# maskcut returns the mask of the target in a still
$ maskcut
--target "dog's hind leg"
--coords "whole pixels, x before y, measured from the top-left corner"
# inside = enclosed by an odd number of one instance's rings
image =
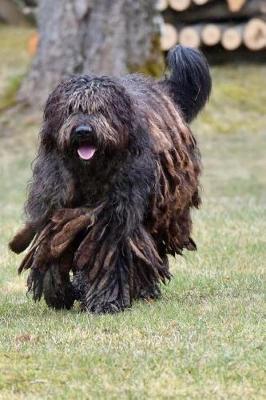
[[[137,275],[136,280],[136,286],[138,289],[136,290],[137,294],[137,298],[142,299],[147,301],[152,300],[156,300],[160,298],[161,298],[161,293],[160,284],[157,279],[156,281],[155,279],[146,280],[140,279]],[[170,279],[169,264],[168,259],[166,255],[162,256],[160,253],[160,256],[162,260],[162,264],[166,274]],[[136,270],[138,271],[141,267],[140,267]]]
[[[157,282],[153,284],[141,286],[138,297],[141,299],[149,301],[150,300],[156,300],[160,298],[161,296],[161,291],[159,286]]]

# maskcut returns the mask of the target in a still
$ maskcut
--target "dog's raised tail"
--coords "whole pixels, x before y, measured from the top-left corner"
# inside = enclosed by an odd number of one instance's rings
[[[167,59],[167,66],[169,71],[166,80],[162,83],[167,86],[168,91],[174,100],[179,106],[187,122],[192,121],[204,106],[208,99],[211,91],[212,83],[208,63],[204,55],[198,50],[178,45],[169,51]]]

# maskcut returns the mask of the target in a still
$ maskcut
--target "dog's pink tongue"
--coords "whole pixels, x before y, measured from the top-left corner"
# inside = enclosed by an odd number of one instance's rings
[[[84,160],[88,160],[92,158],[96,150],[96,148],[92,146],[83,144],[79,147],[77,151],[80,158]]]

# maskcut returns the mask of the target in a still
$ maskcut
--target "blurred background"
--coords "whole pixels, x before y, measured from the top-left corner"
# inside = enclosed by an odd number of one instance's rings
[[[0,0],[0,208],[1,212],[0,235],[0,317],[4,322],[1,340],[2,351],[11,352],[9,364],[0,375],[0,390],[5,398],[26,398],[28,392],[36,399],[46,395],[48,382],[54,382],[54,398],[65,398],[66,385],[48,372],[51,362],[67,374],[70,385],[68,398],[86,398],[86,390],[93,387],[96,398],[155,398],[258,399],[265,398],[263,394],[262,320],[265,283],[266,235],[266,29],[266,0]],[[76,332],[75,314],[57,314],[43,305],[35,305],[24,295],[25,277],[16,277],[18,259],[7,250],[7,242],[23,221],[22,211],[32,161],[35,155],[44,101],[51,90],[63,77],[87,72],[118,75],[136,71],[158,78],[165,72],[165,58],[169,49],[177,43],[201,49],[210,63],[213,82],[213,91],[208,105],[192,126],[201,150],[204,169],[202,180],[203,192],[203,207],[194,216],[194,238],[198,245],[198,252],[171,262],[175,277],[164,291],[163,300],[156,305],[139,305],[129,314],[120,317],[93,320],[93,334],[89,332],[88,321],[81,317],[82,334]],[[96,340],[98,347],[95,351],[94,367],[103,373],[105,390],[95,373],[81,375],[84,386],[78,384],[75,375],[80,376],[80,360],[86,358],[87,344],[94,350]],[[118,358],[117,363],[124,366],[117,376],[112,368],[114,351]],[[43,385],[32,385],[28,382],[45,377]],[[63,342],[59,358],[54,345]],[[126,329],[134,324],[134,339]],[[127,368],[138,368],[132,376]],[[52,352],[48,356],[44,349],[48,346]],[[21,357],[11,353],[20,349]],[[158,384],[157,376],[165,376]],[[69,368],[73,365],[74,376]],[[106,331],[112,339],[110,343]]]

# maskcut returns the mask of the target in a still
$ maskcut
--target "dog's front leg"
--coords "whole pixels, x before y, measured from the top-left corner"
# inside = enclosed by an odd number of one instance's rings
[[[27,225],[33,231],[32,235],[24,233],[25,229],[21,232],[25,234],[16,235],[10,245],[15,250],[20,249],[24,250],[32,239],[35,234],[39,234],[49,222],[51,217],[55,211],[62,208],[71,206],[74,190],[74,183],[68,171],[65,167],[62,160],[54,150],[41,149],[34,165],[32,178],[30,183],[28,195],[25,206]],[[66,262],[65,258],[54,261],[41,260],[46,266],[40,274],[40,268],[35,270],[31,270],[28,280],[28,286],[33,292],[33,298],[39,300],[43,294],[48,306],[56,308],[70,308],[73,304],[74,300],[69,275],[69,271],[71,266],[70,262]]]
[[[64,271],[63,260],[59,260],[51,264],[45,274],[43,281],[43,294],[47,305],[52,308],[59,309],[70,309],[73,305],[75,298],[75,294],[74,289],[70,281],[69,271]]]
[[[74,286],[82,287],[81,292],[81,301],[84,307],[87,311],[97,313],[109,313],[121,311],[130,306],[132,301],[132,285],[133,263],[132,256],[129,247],[130,225],[127,225],[128,222],[115,215],[110,209],[105,208],[96,224],[89,233],[81,244],[76,254],[76,264],[81,270],[74,280]]]

